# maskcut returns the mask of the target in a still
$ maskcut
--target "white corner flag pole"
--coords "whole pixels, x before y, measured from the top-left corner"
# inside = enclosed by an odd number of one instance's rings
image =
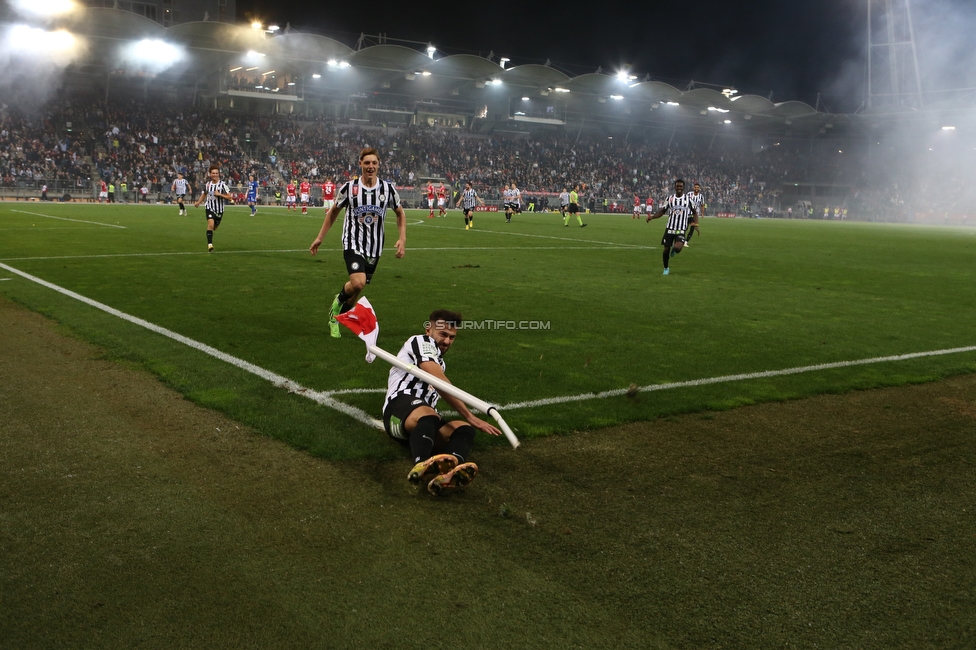
[[[490,416],[496,421],[513,448],[517,449],[520,444],[513,431],[505,421],[496,406],[490,404],[420,369],[415,365],[404,362],[396,356],[378,347],[367,343],[367,350],[374,355],[428,383],[440,392],[455,397],[470,406]]]

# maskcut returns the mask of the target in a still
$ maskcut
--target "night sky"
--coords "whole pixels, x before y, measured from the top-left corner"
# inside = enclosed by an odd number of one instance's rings
[[[821,92],[825,107],[834,112],[855,110],[862,100],[866,43],[866,0],[754,0],[747,2],[704,0],[694,3],[512,2],[508,0],[451,4],[449,11],[434,11],[445,4],[399,3],[393,12],[386,3],[327,3],[303,1],[238,0],[238,18],[242,21],[254,16],[266,23],[274,22],[330,36],[353,47],[360,32],[434,43],[443,54],[468,53],[511,57],[513,64],[551,62],[571,75],[595,71],[598,66],[613,72],[628,63],[641,79],[645,74],[683,89],[690,80],[720,85],[732,85],[744,93],[773,94],[773,101],[796,99],[813,104]],[[947,42],[940,30],[961,31],[959,48],[967,50],[973,3],[965,0],[912,0],[919,42]],[[931,86],[932,73],[927,73],[922,82]],[[959,56],[944,57],[958,63]],[[972,71],[960,68],[962,75]]]

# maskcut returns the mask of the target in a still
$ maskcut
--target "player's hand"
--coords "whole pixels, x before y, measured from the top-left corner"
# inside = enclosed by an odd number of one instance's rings
[[[477,429],[491,435],[497,436],[502,435],[502,432],[494,426],[472,415],[468,422]]]
[[[398,239],[395,244],[396,252],[395,258],[403,258],[405,254],[405,245],[402,239]]]
[[[315,256],[322,242],[322,238],[316,238],[312,243],[309,249],[311,255]]]

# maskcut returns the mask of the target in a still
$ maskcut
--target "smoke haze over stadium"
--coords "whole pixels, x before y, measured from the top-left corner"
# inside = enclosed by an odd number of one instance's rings
[[[577,1],[558,5],[504,1],[496,3],[458,3],[441,12],[437,5],[405,4],[392,11],[385,8],[372,11],[311,2],[274,3],[269,0],[243,0],[237,4],[239,20],[254,19],[350,39],[366,34],[386,33],[389,37],[429,42],[449,53],[467,52],[512,57],[512,64],[549,61],[580,73],[600,66],[607,72],[629,65],[633,73],[681,86],[691,81],[734,86],[743,91],[772,97],[773,101],[796,99],[815,105],[818,92],[831,112],[852,112],[862,104],[864,79],[866,7],[863,0],[784,1],[762,0],[746,4],[708,0],[686,5],[659,2],[612,6]],[[972,74],[973,54],[963,45],[976,26],[976,7],[962,0],[916,0],[912,3],[924,89],[976,86],[963,78]]]

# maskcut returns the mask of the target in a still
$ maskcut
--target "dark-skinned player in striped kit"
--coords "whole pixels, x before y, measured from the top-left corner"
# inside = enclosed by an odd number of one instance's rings
[[[675,193],[667,198],[656,213],[647,216],[646,222],[662,217],[666,212],[669,216],[665,233],[662,238],[664,271],[662,275],[669,275],[670,258],[679,253],[684,246],[686,233],[691,215],[697,216],[698,212],[694,207],[689,196],[684,193],[684,181],[679,179],[675,183]]]

